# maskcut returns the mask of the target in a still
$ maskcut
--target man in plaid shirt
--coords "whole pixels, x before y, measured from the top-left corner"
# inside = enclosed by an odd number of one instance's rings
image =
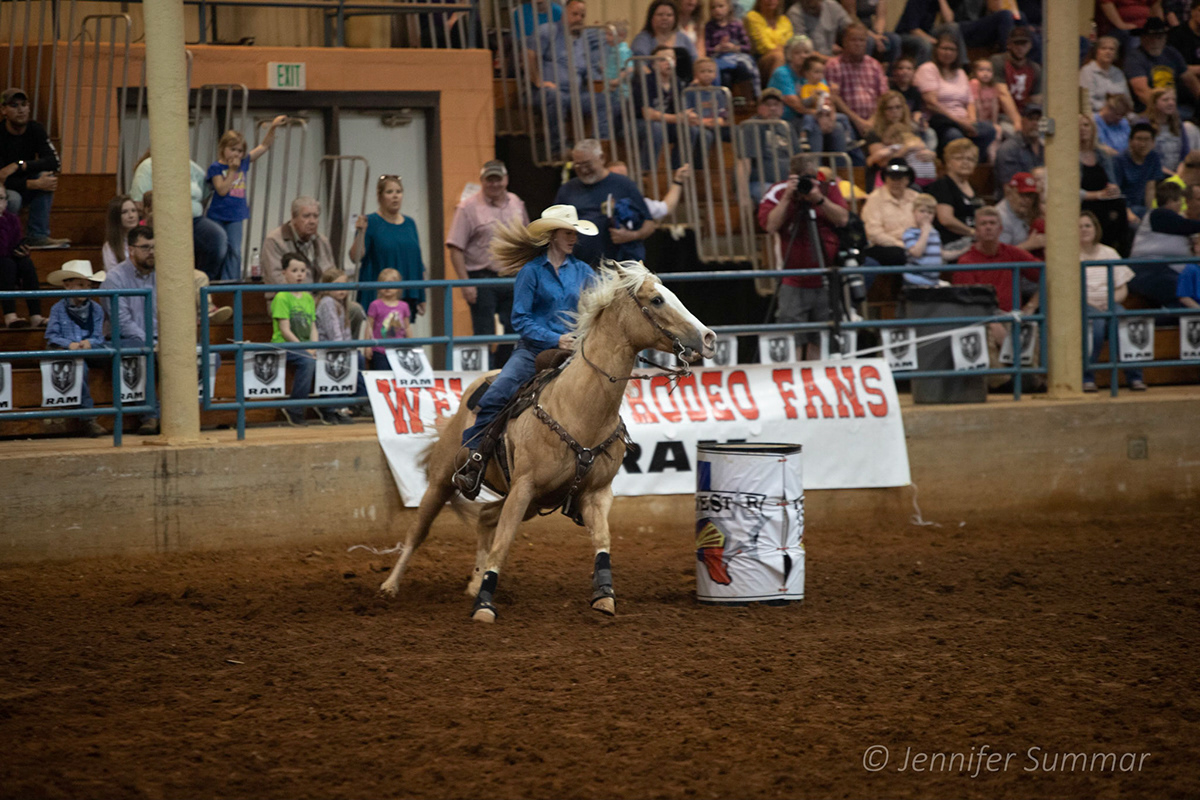
[[[866,28],[860,23],[852,23],[843,33],[841,54],[827,61],[825,77],[831,88],[833,100],[838,110],[849,117],[860,135],[865,135],[869,129],[880,97],[889,90],[885,71],[877,60],[866,54],[868,37]]]

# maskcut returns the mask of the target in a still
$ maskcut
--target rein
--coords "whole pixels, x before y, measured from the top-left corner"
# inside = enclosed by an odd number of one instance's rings
[[[658,331],[671,339],[675,356],[684,365],[679,368],[664,367],[640,355],[637,356],[637,361],[663,372],[671,376],[671,388],[668,392],[673,391],[679,380],[693,374],[684,358],[687,348],[676,335],[669,332],[654,316],[650,309],[638,302],[635,293],[630,289],[628,293],[644,316],[653,324]],[[585,342],[580,341],[580,353],[585,363],[602,375],[611,383],[634,380],[644,380],[660,376],[652,375],[637,375],[631,374],[625,377],[619,377],[611,375],[589,359],[586,354]]]

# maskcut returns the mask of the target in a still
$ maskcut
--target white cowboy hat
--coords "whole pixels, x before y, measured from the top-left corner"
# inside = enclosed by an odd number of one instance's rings
[[[56,286],[62,286],[64,280],[71,278],[83,278],[97,283],[105,281],[106,274],[103,270],[94,274],[90,261],[81,259],[69,261],[63,264],[61,269],[53,272],[46,278],[49,283]]]
[[[595,224],[587,220],[579,221],[577,210],[573,205],[560,204],[551,206],[545,209],[539,219],[533,221],[528,228],[528,232],[536,237],[555,229],[574,230],[584,235],[591,236],[597,235],[599,231]]]

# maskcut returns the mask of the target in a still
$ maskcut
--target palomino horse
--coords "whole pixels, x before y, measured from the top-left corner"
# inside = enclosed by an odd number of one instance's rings
[[[687,361],[712,356],[715,337],[646,266],[637,261],[606,262],[580,300],[575,327],[575,354],[541,392],[537,405],[509,422],[505,442],[509,473],[506,498],[486,505],[479,511],[476,566],[466,593],[475,596],[473,619],[492,623],[497,615],[493,602],[499,573],[520,523],[536,514],[539,508],[555,507],[573,486],[575,504],[590,534],[595,551],[592,607],[606,614],[615,614],[615,597],[612,587],[608,517],[613,498],[611,483],[621,465],[626,445],[619,409],[639,351],[650,348],[673,353]],[[427,457],[428,486],[401,550],[396,564],[380,590],[394,596],[409,560],[426,537],[435,518],[456,491],[450,480],[462,457],[460,443],[463,430],[472,423],[474,414],[464,401],[449,420],[439,425],[439,435]],[[487,479],[494,486],[505,489],[505,474],[494,461],[488,466]],[[464,391],[463,398],[472,397],[483,378]]]

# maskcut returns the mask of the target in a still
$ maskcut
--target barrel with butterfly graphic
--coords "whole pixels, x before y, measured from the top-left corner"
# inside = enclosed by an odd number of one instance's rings
[[[784,604],[804,598],[805,554],[803,541],[804,523],[804,501],[800,445],[779,443],[704,443],[697,447],[696,536],[697,601],[710,604],[740,604],[751,603]]]

